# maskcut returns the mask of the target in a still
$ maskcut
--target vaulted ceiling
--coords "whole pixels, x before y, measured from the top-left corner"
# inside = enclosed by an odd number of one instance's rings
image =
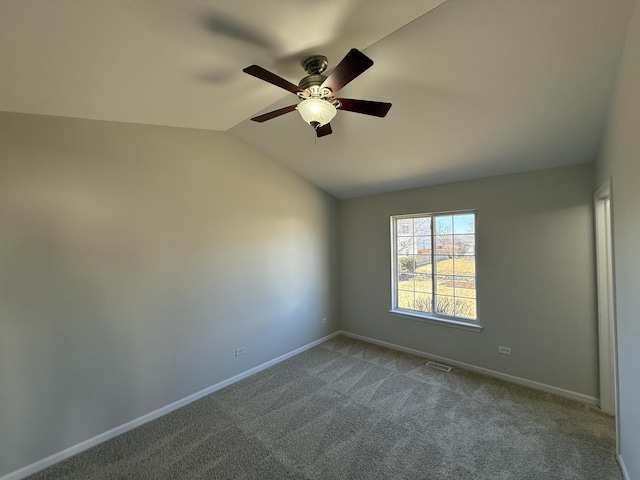
[[[593,161],[597,155],[628,23],[635,0],[405,0],[398,2],[363,0],[237,0],[228,2],[196,0],[81,1],[77,0],[5,0],[0,3],[0,110],[8,111],[228,131],[339,199],[499,174]],[[340,96],[392,102],[394,106],[384,119],[340,111],[332,123],[334,134],[318,139],[295,111],[262,124],[247,120],[258,113],[295,103],[297,97],[241,72],[244,67],[256,63],[295,83],[305,75],[299,62],[311,54],[327,55],[331,68],[353,47],[363,50],[376,64],[342,90]]]

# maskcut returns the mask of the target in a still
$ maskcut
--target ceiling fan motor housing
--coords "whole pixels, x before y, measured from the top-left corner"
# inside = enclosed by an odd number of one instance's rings
[[[321,74],[312,74],[305,77],[299,82],[298,86],[303,89],[309,89],[310,87],[319,86],[325,81],[327,77]]]
[[[328,58],[322,55],[315,55],[305,59],[301,63],[304,69],[309,74],[299,82],[298,86],[303,89],[310,89],[310,87],[319,86],[328,78],[323,73],[328,66]]]

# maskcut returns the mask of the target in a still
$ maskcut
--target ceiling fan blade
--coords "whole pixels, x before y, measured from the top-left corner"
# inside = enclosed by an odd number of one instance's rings
[[[337,108],[341,110],[381,117],[385,117],[392,105],[391,103],[373,101],[352,99],[340,98],[341,106]]]
[[[335,94],[346,85],[362,73],[373,65],[373,61],[357,49],[351,49],[322,84],[321,87],[328,87]]]
[[[257,32],[250,25],[241,23],[240,21],[227,16],[217,11],[209,11],[202,17],[201,22],[205,28],[214,34],[224,36],[233,40],[241,42],[268,50],[275,48],[273,41],[268,37]]]
[[[242,70],[245,71],[244,72],[288,91],[295,94],[303,91],[303,89],[283,78],[257,65],[252,65]]]
[[[332,133],[332,129],[330,123],[324,124],[326,125],[321,126],[316,129],[316,136],[319,138],[324,136],[329,135]]]
[[[260,122],[264,122],[271,119],[285,114],[296,110],[297,105],[295,104],[273,111],[251,118],[252,121]]]

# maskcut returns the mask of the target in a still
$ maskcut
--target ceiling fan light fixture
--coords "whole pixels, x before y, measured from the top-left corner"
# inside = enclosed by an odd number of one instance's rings
[[[336,107],[331,103],[325,100],[317,98],[304,99],[297,105],[297,109],[305,122],[316,128],[323,126],[331,122],[337,113]]]

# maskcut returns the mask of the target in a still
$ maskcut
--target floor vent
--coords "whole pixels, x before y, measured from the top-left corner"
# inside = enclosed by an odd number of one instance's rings
[[[452,367],[442,364],[431,361],[427,362],[427,366],[432,368],[446,372],[450,372]]]

